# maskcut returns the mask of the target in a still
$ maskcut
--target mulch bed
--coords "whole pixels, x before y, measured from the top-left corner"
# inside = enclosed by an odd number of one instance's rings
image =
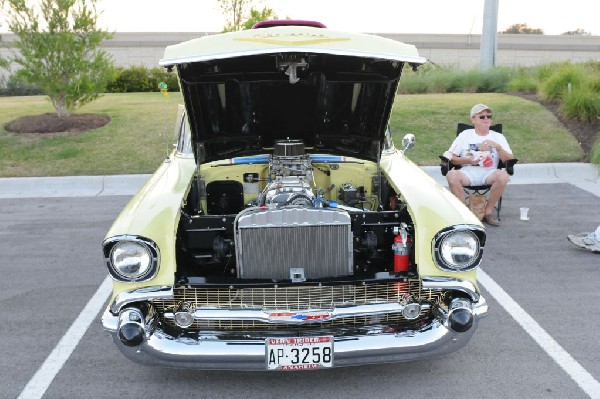
[[[20,117],[4,125],[6,132],[17,133],[79,133],[91,130],[104,126],[110,122],[111,118],[107,115],[93,114],[74,114],[64,117],[59,117],[55,114],[51,113],[45,113],[47,114]]]

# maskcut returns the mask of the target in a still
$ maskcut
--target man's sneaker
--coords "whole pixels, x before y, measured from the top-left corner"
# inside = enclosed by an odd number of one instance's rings
[[[496,216],[492,214],[487,214],[486,216],[485,214],[483,221],[490,225],[491,226],[500,226],[500,222]]]
[[[596,253],[600,253],[600,241],[597,241],[594,232],[589,233],[583,233],[572,235],[568,235],[567,238],[570,242],[579,247]]]

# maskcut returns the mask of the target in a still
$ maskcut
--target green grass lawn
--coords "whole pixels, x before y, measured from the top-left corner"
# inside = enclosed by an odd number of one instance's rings
[[[174,126],[177,104],[182,102],[180,93],[171,93],[166,97],[159,93],[131,93],[127,94],[106,94],[96,101],[79,109],[76,113],[96,113],[109,115],[112,119],[111,123],[101,128],[81,134],[40,135],[7,133],[2,126],[20,116],[55,112],[46,97],[0,97],[0,177],[127,174],[152,173],[165,158],[167,151],[171,151],[174,140]],[[390,123],[396,144],[400,144],[403,135],[410,132],[416,135],[417,145],[406,154],[420,165],[438,165],[438,155],[447,150],[454,137],[457,122],[468,122],[468,112],[474,103],[483,102],[494,109],[493,123],[503,123],[505,133],[516,157],[523,163],[556,162],[577,162],[582,159],[583,153],[575,138],[566,131],[552,114],[539,104],[517,97],[501,94],[432,94],[428,95],[403,95],[397,97]]]
[[[492,123],[502,123],[504,133],[516,158],[522,163],[579,162],[583,156],[583,151],[576,140],[559,122],[555,116],[540,104],[514,96],[502,94],[481,93],[471,94],[456,93],[447,94],[405,95],[397,97],[390,122],[394,136],[394,141],[398,146],[405,133],[413,133],[416,137],[416,146],[406,154],[419,165],[434,165],[439,163],[438,156],[448,149],[456,134],[457,122],[469,123],[469,110],[475,103],[484,103],[493,109]]]
[[[174,128],[177,106],[182,100],[179,93],[170,93],[168,97],[158,93],[134,93],[132,94],[106,94],[99,99],[77,110],[77,113],[96,113],[109,115],[112,119],[109,124],[101,128],[84,133],[51,135],[7,133],[3,127],[9,121],[24,115],[34,115],[53,112],[53,107],[44,96],[26,97],[0,97],[0,176],[48,176],[126,174],[150,173],[156,169],[165,158],[167,151],[172,151],[174,139]]]

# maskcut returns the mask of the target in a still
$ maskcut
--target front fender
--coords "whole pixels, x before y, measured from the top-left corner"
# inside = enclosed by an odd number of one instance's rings
[[[419,268],[419,273],[423,276],[441,276],[453,278],[467,278],[475,283],[476,276],[475,271],[463,272],[446,272],[439,269],[434,263],[432,253],[432,244],[436,234],[441,231],[455,225],[470,225],[483,227],[481,223],[471,211],[446,188],[442,186],[400,152],[396,151],[391,151],[381,157],[381,167],[389,182],[398,194],[406,202],[407,207],[415,226],[415,260]]]
[[[176,268],[176,255],[175,241],[177,226],[179,221],[182,202],[187,194],[195,168],[194,159],[188,159],[172,157],[170,161],[163,163],[121,212],[106,235],[106,239],[122,235],[139,236],[147,238],[155,242],[160,252],[161,261],[157,273],[153,279],[140,283],[132,283],[114,282],[114,295],[125,290],[130,290],[150,285],[173,285]]]

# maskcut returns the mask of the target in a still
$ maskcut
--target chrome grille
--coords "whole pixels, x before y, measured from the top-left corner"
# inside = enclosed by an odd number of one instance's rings
[[[175,288],[173,300],[161,300],[153,301],[154,308],[163,322],[172,324],[164,318],[164,313],[176,311],[181,304],[185,303],[191,308],[209,307],[223,309],[297,310],[318,309],[328,309],[336,307],[398,302],[409,298],[434,305],[443,303],[445,293],[435,290],[423,289],[419,279],[412,279],[405,283],[392,282],[356,285],[320,286],[299,286],[272,288]],[[350,317],[324,322],[317,322],[293,328],[315,328],[316,324],[319,328],[343,327],[352,327],[385,324],[395,324],[407,322],[401,314]],[[255,321],[222,320],[218,321],[196,321],[190,329],[236,330],[253,329],[251,330],[289,329],[288,324],[272,325]],[[429,317],[431,310],[423,310],[415,322]]]
[[[247,279],[290,279],[290,269],[302,268],[306,279],[314,279],[352,275],[352,237],[349,214],[343,212],[314,208],[286,208],[250,213],[239,218],[236,242],[236,251],[239,277]]]

